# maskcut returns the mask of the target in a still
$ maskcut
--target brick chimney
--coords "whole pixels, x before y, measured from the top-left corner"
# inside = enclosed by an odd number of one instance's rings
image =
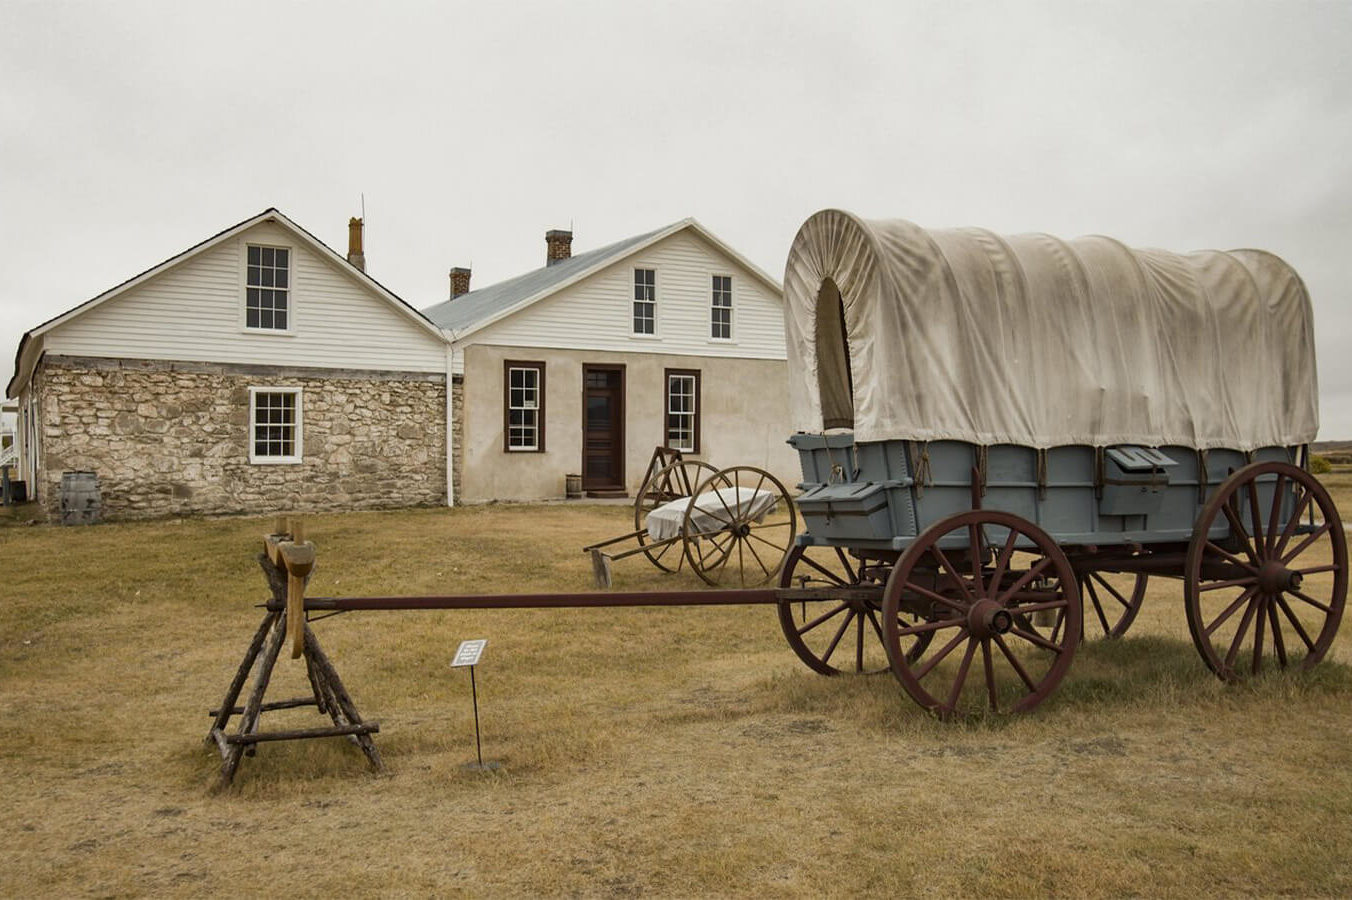
[[[454,299],[470,291],[471,268],[455,267],[450,270],[450,299]]]
[[[568,230],[551,230],[546,232],[545,238],[547,246],[547,265],[553,265],[561,261],[569,259],[571,255],[572,232]]]
[[[363,247],[363,219],[354,217],[349,220],[348,226],[349,230],[349,244],[347,256],[348,263],[365,272],[365,259]]]

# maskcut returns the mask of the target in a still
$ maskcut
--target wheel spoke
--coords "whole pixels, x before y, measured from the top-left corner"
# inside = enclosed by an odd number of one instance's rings
[[[933,670],[935,666],[950,654],[968,636],[965,627],[939,651],[928,659],[925,663],[914,671],[914,678],[918,682]]]
[[[1120,592],[1100,574],[1095,572],[1090,572],[1088,578],[1092,581],[1096,581],[1112,595],[1124,608],[1128,610],[1132,608],[1132,604],[1126,600]]]
[[[869,621],[873,628],[875,633],[878,638],[880,643],[885,647],[887,642],[883,630],[874,610],[866,607],[865,612]]]
[[[821,658],[822,663],[828,662],[847,630],[851,621],[853,620],[855,614],[852,609],[850,613],[841,624]]]
[[[1057,641],[1060,630],[1064,624],[1066,616],[1066,612],[1063,608],[1058,614],[1049,639],[1054,643]]]
[[[1260,559],[1266,556],[1266,545],[1264,539],[1262,521],[1262,512],[1260,508],[1257,490],[1257,478],[1250,478],[1247,483],[1247,492],[1249,500],[1253,527],[1253,542],[1256,550],[1261,550]]]
[[[1051,557],[1044,556],[1031,568],[1023,574],[1016,583],[998,597],[995,601],[1003,605],[1008,601],[1009,597],[1021,589],[1041,574],[1051,563]]]
[[[954,711],[970,668],[971,663],[977,648],[977,642],[974,638],[968,637],[968,645],[944,706],[946,710]]]
[[[762,570],[766,578],[771,574],[772,570],[767,567],[749,541],[742,541],[741,543],[746,545],[747,550],[753,557]],[[739,545],[739,554],[740,552],[740,543]]]
[[[1209,540],[1205,544],[1207,551],[1221,556],[1233,564],[1257,574],[1257,569]]]
[[[805,552],[798,557],[798,561],[811,567],[816,570],[829,579],[835,584],[841,586],[848,586],[857,583],[855,580],[847,581],[842,579],[840,575],[828,569],[809,557]]]
[[[862,614],[856,612],[856,673],[863,673],[865,620]]]
[[[1091,577],[1083,582],[1086,586],[1091,599],[1092,604],[1105,635],[1111,633],[1111,628],[1105,615]]]
[[[998,712],[998,706],[993,662],[989,639],[983,639],[981,643],[985,673],[985,679],[991,712]]]
[[[1302,575],[1306,575],[1330,572],[1335,572],[1339,571],[1341,567],[1335,564],[1331,564],[1295,570]]]
[[[1241,542],[1244,551],[1254,565],[1259,565],[1260,561],[1256,553],[1249,535],[1232,504],[1228,501],[1220,505],[1221,509],[1230,524],[1233,537]]]
[[[1322,536],[1330,531],[1331,527],[1331,523],[1326,521],[1313,532],[1312,532],[1293,550],[1281,557],[1283,563],[1289,563]]]
[[[972,575],[976,596],[985,596],[986,592],[981,573],[982,554],[981,549],[981,530],[974,520],[968,527],[969,537],[968,551],[971,561]]]
[[[941,604],[959,613],[964,613],[971,607],[960,605],[960,602],[944,596],[912,582],[907,582],[902,590],[912,590],[924,597]]]
[[[1302,641],[1311,653],[1314,649],[1314,643],[1306,632],[1304,628],[1282,595],[1278,594],[1275,598],[1276,605],[1282,609],[1283,613],[1287,618]]]
[[[848,575],[850,584],[858,584],[861,580],[860,575],[850,562],[848,556],[841,547],[835,548],[838,559]]]
[[[954,580],[969,599],[974,602],[976,598],[969,586],[936,543],[930,550],[936,559]]]
[[[1059,599],[1042,602],[1017,605],[1012,605],[1006,608],[1012,613],[1021,616],[1030,613],[1054,609],[1063,609],[1069,605],[1069,601],[1062,595]]]
[[[1042,648],[1059,654],[1063,651],[1063,647],[1056,644],[1037,634],[1031,633],[1018,628],[1012,628],[1009,633],[1018,636],[1031,643]]]
[[[1245,603],[1249,601],[1258,590],[1256,585],[1241,593],[1239,597],[1203,630],[1203,634],[1209,637],[1217,628],[1227,620]]]
[[[993,590],[997,589],[1007,569],[1018,535],[1018,531],[1010,527],[1008,536],[999,554],[990,582]]]
[[[1281,668],[1287,668],[1288,662],[1276,606],[1276,603],[1268,603],[1266,608],[1269,616],[1274,650]]]
[[[1294,535],[1301,517],[1313,498],[1313,492],[1303,489],[1302,496],[1298,499],[1292,515],[1275,546],[1273,555],[1282,556],[1290,540]]]
[[[1203,593],[1220,589],[1235,587],[1242,587],[1256,584],[1258,578],[1251,576],[1243,578],[1209,582],[1198,587],[1197,589],[1199,593]]]
[[[752,538],[776,550],[776,552],[783,554],[786,549],[785,546],[775,544],[775,543],[759,536],[752,531],[747,536],[748,538]]]
[[[1251,673],[1257,675],[1261,667],[1262,652],[1266,621],[1266,595],[1260,594],[1255,601],[1255,607],[1257,611],[1255,622],[1255,637],[1253,651]]]
[[[837,615],[849,607],[849,603],[843,602],[838,606],[801,627],[796,631],[800,636],[805,634]]]
[[[1303,592],[1296,590],[1289,590],[1288,593],[1329,615],[1333,614],[1330,606],[1315,600]]]
[[[1273,501],[1266,529],[1265,556],[1270,557],[1273,552],[1277,537],[1276,532],[1282,506],[1282,499],[1283,484],[1286,480],[1285,474],[1279,472],[1274,487]]]
[[[1037,687],[1022,665],[1004,641],[1002,636],[994,634],[994,641],[1031,693],[1036,692]]]
[[[1246,608],[1224,661],[1227,668],[1232,667],[1241,646],[1254,612],[1255,602],[1251,599]]]
[[[929,621],[919,624],[906,626],[899,629],[898,634],[904,636],[914,635],[941,630],[963,624],[966,618],[955,618],[945,620]]]

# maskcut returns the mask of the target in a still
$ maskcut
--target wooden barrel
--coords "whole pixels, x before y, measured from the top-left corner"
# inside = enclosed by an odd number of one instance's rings
[[[578,474],[565,474],[565,482],[566,498],[571,499],[577,499],[582,497],[582,477]]]
[[[70,525],[93,524],[101,519],[101,494],[96,473],[87,471],[68,471],[62,473],[60,499],[61,525]]]

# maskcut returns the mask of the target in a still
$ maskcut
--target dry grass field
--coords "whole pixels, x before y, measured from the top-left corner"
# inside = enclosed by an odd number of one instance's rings
[[[1208,673],[1188,639],[1178,582],[1154,582],[1141,616],[1126,639],[1083,646],[1058,694],[1029,716],[943,724],[921,713],[890,676],[829,679],[810,673],[786,647],[772,608],[351,613],[314,626],[367,718],[377,720],[388,775],[371,776],[358,750],[342,740],[263,744],[226,794],[210,793],[220,756],[202,744],[209,718],[259,621],[266,590],[253,556],[270,519],[220,519],[88,527],[0,527],[0,758],[5,776],[0,834],[0,896],[237,894],[799,896],[1349,896],[1352,881],[1352,625],[1314,673],[1270,675],[1228,687]],[[549,504],[316,516],[306,521],[320,554],[311,594],[573,591],[591,586],[582,544],[628,530],[628,508]],[[504,764],[497,774],[462,770],[475,751],[467,675],[447,666],[460,639],[489,639],[478,677],[486,757]],[[661,575],[640,558],[615,564],[616,587],[653,590],[697,586],[693,575]],[[303,666],[281,659],[270,699],[303,693]],[[323,724],[311,709],[265,714],[264,726]],[[1329,479],[1345,515],[1352,512],[1352,475]]]

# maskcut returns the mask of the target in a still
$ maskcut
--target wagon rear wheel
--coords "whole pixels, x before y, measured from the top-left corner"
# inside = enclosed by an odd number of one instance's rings
[[[1043,530],[1016,515],[992,510],[974,510],[946,518],[919,535],[893,569],[884,594],[883,620],[891,669],[915,702],[945,718],[981,711],[1022,712],[1033,708],[1053,692],[1066,673],[1081,638],[1082,613],[1075,575],[1065,554]],[[1047,609],[1063,619],[1057,634],[1052,638],[1029,626],[1032,617]],[[916,659],[903,652],[905,637],[929,632],[934,642]],[[927,610],[924,623],[904,627],[898,614],[907,609]]]
[[[775,578],[792,550],[797,532],[797,513],[791,497],[781,482],[765,470],[749,466],[738,466],[716,472],[699,485],[687,506],[682,526],[684,554],[693,571],[708,584],[715,586],[749,586],[765,583]]]
[[[711,463],[697,460],[681,459],[669,464],[656,472],[641,488],[635,500],[634,524],[639,544],[645,547],[644,554],[655,566],[664,571],[673,572],[679,569],[683,558],[681,542],[671,541],[648,547],[651,540],[647,531],[647,517],[653,510],[672,501],[692,496],[700,483],[718,471]]]
[[[1119,638],[1127,632],[1141,609],[1150,576],[1144,573],[1124,573],[1090,570],[1081,573],[1078,579],[1083,617],[1083,639]],[[1052,637],[1054,641],[1064,625],[1065,613],[1063,609],[1053,619]]]
[[[889,669],[882,623],[882,594],[891,566],[877,560],[860,559],[839,547],[794,547],[783,568],[779,583],[780,588],[797,588],[805,592],[840,589],[841,596],[815,600],[781,600],[778,605],[779,621],[789,645],[808,667],[821,674],[831,676],[847,673],[878,674]],[[923,632],[906,638],[907,655],[918,656],[929,643],[932,634]],[[845,591],[875,591],[875,596],[844,596]],[[901,624],[907,628],[920,620],[904,613]]]
[[[1260,672],[1265,664],[1306,669],[1321,661],[1332,644],[1344,610],[1347,588],[1347,541],[1338,511],[1325,488],[1312,476],[1296,466],[1278,462],[1260,462],[1241,468],[1224,481],[1203,509],[1194,530],[1185,565],[1185,603],[1191,637],[1207,666],[1223,680],[1232,681]],[[1213,537],[1214,528],[1228,528],[1228,537]]]

